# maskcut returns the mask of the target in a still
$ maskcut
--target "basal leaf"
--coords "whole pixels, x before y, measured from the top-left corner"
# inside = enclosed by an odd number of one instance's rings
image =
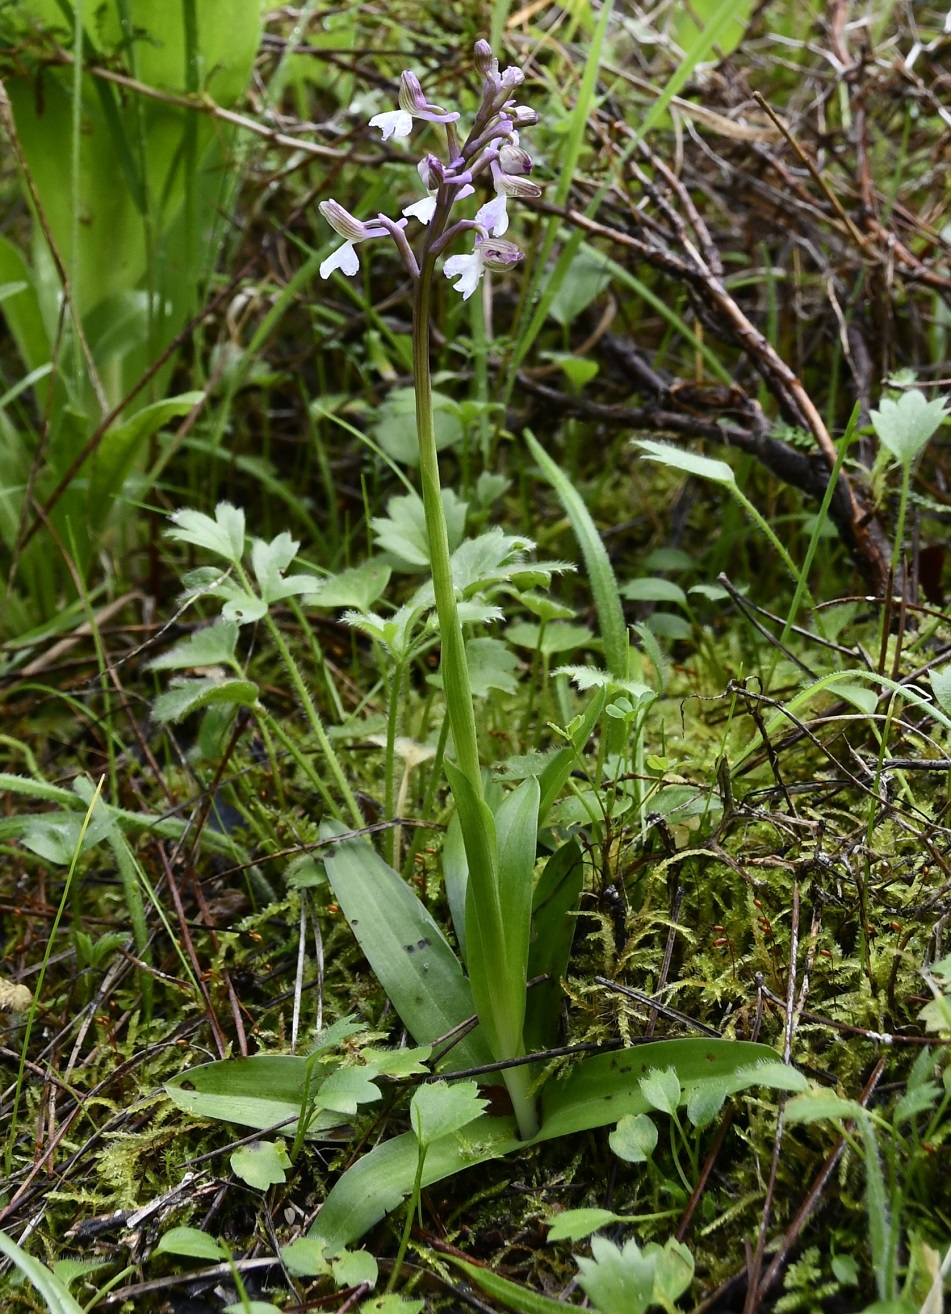
[[[514,1118],[483,1116],[455,1135],[436,1142],[427,1153],[422,1180],[424,1187],[481,1162],[575,1132],[615,1123],[624,1114],[646,1113],[649,1107],[637,1083],[653,1068],[676,1067],[686,1099],[696,1087],[721,1088],[729,1094],[755,1084],[758,1062],[775,1085],[781,1075],[773,1067],[785,1070],[787,1089],[798,1090],[807,1084],[799,1072],[777,1062],[775,1051],[764,1045],[738,1041],[689,1039],[653,1042],[614,1053],[599,1054],[581,1061],[566,1077],[550,1082],[542,1091],[543,1121],[539,1134],[528,1142],[518,1137]],[[310,1232],[326,1239],[329,1254],[358,1239],[411,1193],[417,1169],[417,1139],[411,1131],[381,1144],[359,1160],[335,1183]]]
[[[409,886],[363,840],[343,839],[333,846],[325,860],[326,871],[336,899],[393,1006],[417,1042],[425,1045],[456,1028],[474,1013],[471,991],[458,961],[441,930]],[[492,1060],[487,1047],[476,1032],[462,1039],[452,1050],[448,1061],[453,1067],[479,1066]],[[346,833],[342,827],[325,822],[320,831],[323,837]]]
[[[258,1129],[279,1129],[282,1135],[294,1136],[306,1096],[325,1070],[319,1064],[308,1087],[308,1061],[302,1057],[287,1055],[268,1055],[242,1059],[228,1059],[201,1065],[182,1074],[166,1084],[165,1091],[176,1106],[195,1115],[234,1123]],[[320,1110],[308,1123],[307,1134],[312,1138],[340,1125],[345,1119],[340,1113]]]
[[[572,1307],[513,1282],[490,1269],[475,1265],[454,1254],[448,1254],[444,1257],[463,1272],[472,1281],[496,1301],[519,1314],[559,1314],[566,1308]]]
[[[341,572],[324,580],[315,580],[315,591],[307,599],[308,604],[320,608],[352,608],[359,612],[367,612],[384,593],[392,573],[391,567],[377,560],[369,560],[359,566]]]

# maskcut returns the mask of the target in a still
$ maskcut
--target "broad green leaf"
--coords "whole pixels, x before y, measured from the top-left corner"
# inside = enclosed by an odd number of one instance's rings
[[[542,627],[539,623],[521,622],[508,626],[505,632],[507,640],[516,646],[523,647],[538,651],[545,655],[556,655],[567,652],[572,652],[591,643],[594,637],[589,627],[563,621],[553,621]]]
[[[654,1242],[645,1247],[645,1253],[654,1256],[656,1261],[655,1268],[653,1294],[654,1301],[663,1305],[665,1309],[672,1310],[676,1302],[687,1289],[693,1279],[695,1267],[693,1256],[687,1247],[671,1237],[663,1247]]]
[[[934,695],[940,707],[946,712],[951,713],[951,665],[939,670],[935,669],[930,672],[930,680]]]
[[[231,665],[234,659],[239,628],[236,622],[221,620],[197,630],[183,642],[148,663],[149,670],[189,669],[221,665]]]
[[[630,601],[675,603],[682,606],[686,604],[686,595],[683,589],[674,582],[661,578],[641,578],[630,581],[620,588],[621,595]]]
[[[406,1298],[394,1293],[390,1293],[362,1303],[359,1308],[361,1314],[422,1314],[425,1305],[422,1300]]]
[[[323,580],[315,580],[315,590],[306,600],[308,605],[320,608],[351,608],[360,612],[367,612],[377,600],[384,594],[392,573],[391,567],[381,561],[369,560],[361,565],[347,570]]]
[[[882,398],[878,409],[869,413],[877,436],[882,444],[901,464],[910,465],[949,415],[944,398],[926,400],[923,393],[916,389],[911,389],[896,399]]]
[[[330,1274],[330,1262],[326,1254],[327,1246],[322,1237],[310,1234],[296,1239],[287,1245],[281,1247],[281,1258],[293,1275],[302,1277],[323,1276]]]
[[[186,1226],[177,1226],[164,1233],[155,1249],[155,1253],[172,1254],[201,1260],[217,1262],[228,1258],[228,1251],[216,1239],[194,1227]]]
[[[331,1256],[361,1237],[382,1218],[396,1209],[412,1191],[418,1165],[419,1147],[415,1133],[410,1131],[380,1143],[356,1161],[333,1186],[308,1235],[322,1238]],[[514,1118],[494,1118],[486,1115],[453,1136],[443,1138],[429,1147],[423,1167],[421,1186],[425,1188],[468,1167],[509,1153],[526,1144],[518,1137]]]
[[[488,1101],[479,1097],[477,1084],[473,1081],[450,1083],[439,1081],[425,1083],[417,1088],[410,1105],[411,1124],[421,1147],[427,1149],[434,1142],[461,1129],[482,1115],[487,1107]]]
[[[685,49],[698,39],[702,40],[706,35],[705,29],[716,23],[715,30],[721,34],[716,37],[717,54],[722,60],[730,55],[740,43],[746,30],[754,4],[754,0],[691,0],[690,7],[676,10],[672,35],[678,46]],[[684,110],[685,116],[689,118],[689,107]]]
[[[610,272],[606,269],[604,255],[584,241],[574,258],[549,305],[549,313],[561,327],[565,328],[598,297],[610,281]]]
[[[230,1304],[224,1307],[223,1314],[284,1314],[281,1310],[270,1301],[248,1300]]]
[[[703,456],[671,445],[649,440],[635,440],[635,445],[642,450],[645,459],[653,460],[684,473],[727,485],[735,485],[735,476],[731,467],[724,462]]]
[[[635,1239],[629,1240],[622,1249],[606,1238],[597,1236],[592,1239],[592,1258],[578,1256],[577,1261],[580,1271],[577,1281],[601,1314],[642,1314],[652,1302],[656,1256],[644,1254]]]
[[[382,1097],[381,1091],[371,1078],[377,1075],[374,1069],[358,1067],[339,1067],[319,1084],[316,1094],[316,1101],[321,1107],[351,1116],[355,1114],[359,1105],[376,1101]]]
[[[478,637],[467,640],[466,647],[472,697],[486,698],[493,689],[512,694],[518,690],[518,684],[514,674],[519,660],[502,640],[489,637]]]
[[[269,542],[259,539],[252,540],[251,553],[252,564],[263,602],[269,605],[287,597],[308,595],[313,592],[317,577],[311,574],[300,574],[286,578],[284,573],[298,553],[299,545],[286,530]]]
[[[265,1190],[272,1185],[286,1182],[286,1171],[291,1162],[283,1142],[258,1141],[236,1149],[229,1158],[232,1171],[248,1185],[256,1189]]]
[[[696,1129],[701,1130],[710,1124],[720,1111],[725,1100],[725,1094],[719,1091],[700,1088],[691,1092],[687,1102],[687,1113],[689,1121]]]
[[[221,502],[216,507],[214,519],[198,511],[185,509],[174,512],[170,517],[173,527],[166,531],[168,537],[200,547],[224,558],[232,564],[239,563],[244,553],[245,533],[245,519],[243,511],[226,502]]]
[[[371,1253],[363,1249],[355,1251],[342,1251],[331,1263],[332,1274],[338,1288],[351,1288],[363,1285],[374,1287],[377,1282],[379,1273],[377,1261]]]
[[[675,1113],[681,1098],[681,1085],[676,1069],[667,1068],[663,1070],[653,1070],[640,1080],[640,1087],[643,1095],[651,1107],[669,1116]]]
[[[429,564],[429,547],[422,499],[414,493],[390,498],[387,504],[387,516],[372,518],[370,524],[380,549],[393,555],[404,569],[414,570],[425,569]],[[467,506],[450,487],[441,493],[451,550],[457,547],[461,540],[464,530]]]
[[[609,1136],[609,1144],[613,1153],[626,1162],[641,1163],[649,1161],[652,1156],[658,1140],[658,1132],[655,1124],[647,1114],[635,1114],[623,1116]]]
[[[688,642],[694,638],[694,632],[692,626],[685,618],[666,612],[657,611],[651,615],[645,623],[637,626],[638,632],[643,636],[646,632],[672,642]]]
[[[548,1241],[552,1242],[564,1240],[579,1241],[615,1221],[619,1216],[610,1210],[590,1207],[565,1210],[557,1215],[549,1225]]]
[[[29,1254],[4,1233],[0,1231],[0,1253],[13,1263],[36,1290],[46,1303],[49,1314],[83,1314],[83,1309],[71,1295],[63,1281],[53,1273],[40,1261]]]
[[[560,603],[548,595],[543,593],[526,592],[518,594],[518,601],[528,610],[542,621],[547,623],[557,620],[572,620],[575,614],[572,609]]]
[[[547,861],[534,889],[531,934],[527,974],[529,979],[548,977],[529,991],[526,1005],[525,1044],[530,1051],[544,1049],[554,1043],[563,996],[561,980],[566,974],[576,925],[575,911],[579,902],[584,882],[583,854],[577,841],[572,839],[560,847]]]
[[[682,1086],[681,1098],[686,1102],[695,1089],[718,1089],[729,1095],[758,1084],[761,1064],[767,1086],[799,1092],[807,1087],[806,1079],[795,1069],[779,1063],[769,1046],[739,1041],[688,1038],[655,1042],[612,1053],[597,1054],[579,1063],[564,1079],[547,1084],[542,1093],[543,1114],[542,1137],[549,1139],[617,1122],[625,1114],[647,1113],[652,1107],[639,1087],[641,1079],[660,1066],[674,1069]]]
[[[24,825],[21,838],[23,846],[47,861],[60,866],[69,866],[78,850],[85,852],[93,848],[107,838],[112,827],[112,820],[108,813],[97,805],[96,812],[87,826],[84,814],[78,811],[67,813],[43,813],[22,818]]]
[[[419,1044],[427,1044],[457,1027],[474,1013],[471,991],[458,961],[441,930],[409,886],[363,840],[343,839],[333,846],[325,860],[326,871],[336,899],[379,980],[404,1024]],[[449,1063],[454,1067],[480,1066],[492,1060],[486,1044],[477,1032],[463,1038],[450,1052]],[[348,833],[340,826],[325,821],[319,834],[324,838]]]
[[[6,287],[17,286],[22,290],[10,294],[4,299],[3,314],[20,356],[29,371],[35,370],[49,362],[51,354],[51,344],[44,322],[34,278],[20,250],[6,236],[0,236],[0,278]],[[41,397],[45,395],[45,386],[40,392]]]
[[[153,718],[160,724],[175,724],[194,712],[213,705],[230,704],[252,706],[257,702],[259,690],[254,682],[236,678],[208,677],[173,680],[168,690],[157,697],[153,704]]]
[[[412,466],[419,465],[419,448],[417,432],[415,390],[410,387],[392,389],[380,409],[374,432],[375,438],[384,451],[395,461]],[[433,422],[437,451],[460,444],[464,434],[458,404],[449,396],[436,390],[432,392]]]
[[[151,436],[172,420],[185,416],[204,400],[203,392],[193,391],[152,403],[123,423],[111,426],[102,437],[91,465],[90,484],[90,505],[97,522],[107,514],[112,500],[120,490],[123,482],[143,452]],[[147,330],[147,311],[141,315],[143,329]]]
[[[403,1077],[426,1074],[429,1070],[426,1065],[432,1053],[432,1047],[427,1045],[397,1049],[379,1049],[367,1046],[362,1052],[364,1061],[382,1075],[393,1077]]]
[[[537,780],[531,776],[507,796],[491,820],[497,843],[497,863],[493,880],[486,871],[478,881],[469,877],[466,907],[467,962],[473,999],[495,1059],[514,1057],[522,1052],[534,868],[540,792]],[[460,773],[453,770],[450,776],[472,869],[472,854],[479,852],[470,841],[470,829],[476,817],[477,800],[469,799]]]
[[[876,690],[858,685],[852,685],[845,683],[841,683],[836,686],[836,694],[843,698],[868,716],[873,714],[878,702],[878,694]]]
[[[560,1314],[565,1309],[574,1307],[548,1297],[520,1285],[496,1273],[491,1269],[475,1265],[455,1254],[446,1254],[445,1258],[498,1303],[520,1314]]]
[[[261,1055],[245,1059],[228,1059],[205,1064],[189,1070],[166,1084],[165,1091],[177,1107],[195,1115],[239,1124],[257,1129],[279,1129],[282,1135],[293,1136],[309,1088],[311,1095],[324,1069],[318,1064],[308,1087],[308,1059],[289,1055]],[[313,1137],[340,1125],[345,1119],[338,1112],[322,1111],[308,1122],[307,1135]]]

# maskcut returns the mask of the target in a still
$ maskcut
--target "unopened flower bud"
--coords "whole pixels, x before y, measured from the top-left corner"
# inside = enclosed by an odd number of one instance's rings
[[[499,149],[498,161],[503,172],[507,175],[522,175],[530,173],[533,166],[533,161],[526,151],[512,143],[506,142]]]
[[[476,68],[481,77],[485,79],[491,79],[498,74],[498,62],[493,54],[490,44],[484,39],[480,39],[475,43],[474,52],[474,60]]]
[[[513,243],[501,238],[487,238],[478,244],[481,261],[486,268],[499,271],[504,271],[511,268],[523,258],[523,252]]]
[[[404,112],[414,115],[426,110],[427,106],[426,98],[418,78],[413,72],[407,70],[401,74],[399,94],[399,105]]]
[[[536,111],[527,106],[518,105],[507,108],[506,113],[516,127],[526,127],[536,125],[539,121],[539,117]]]
[[[360,221],[335,200],[329,199],[319,203],[318,207],[322,215],[336,232],[350,242],[362,241],[366,234],[366,225]]]
[[[417,171],[424,186],[428,192],[434,193],[444,181],[445,175],[444,167],[439,158],[432,154],[428,154],[417,164]]]
[[[508,91],[513,90],[524,82],[525,76],[522,70],[516,66],[510,66],[501,73],[501,86],[503,90]]]
[[[510,197],[521,199],[538,199],[542,194],[542,188],[530,178],[514,175],[500,174],[496,180],[497,189]]]

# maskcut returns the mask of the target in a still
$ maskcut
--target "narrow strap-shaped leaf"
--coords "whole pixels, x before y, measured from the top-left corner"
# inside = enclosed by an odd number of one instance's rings
[[[437,923],[403,879],[362,839],[341,839],[325,860],[325,868],[335,897],[380,982],[404,1024],[419,1044],[429,1043],[461,1024],[474,1013],[473,997],[458,960]],[[492,1060],[489,1050],[478,1031],[461,1040],[450,1053],[450,1067],[478,1066]],[[320,828],[323,836],[347,833],[339,824],[327,822]]]

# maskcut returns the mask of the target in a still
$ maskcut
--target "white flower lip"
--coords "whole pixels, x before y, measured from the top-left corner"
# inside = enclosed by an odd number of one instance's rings
[[[482,277],[484,267],[480,247],[477,243],[473,253],[466,255],[455,255],[446,260],[443,267],[444,274],[451,279],[458,277],[458,281],[454,285],[455,290],[461,293],[464,300],[468,299],[476,290]]]
[[[380,128],[384,142],[391,137],[401,138],[409,136],[413,123],[413,115],[403,109],[391,110],[373,116],[369,121],[369,125]]]
[[[339,269],[343,274],[351,276],[359,271],[359,260],[353,242],[347,241],[328,256],[321,264],[319,268],[319,274],[322,279],[327,279],[334,270]]]

